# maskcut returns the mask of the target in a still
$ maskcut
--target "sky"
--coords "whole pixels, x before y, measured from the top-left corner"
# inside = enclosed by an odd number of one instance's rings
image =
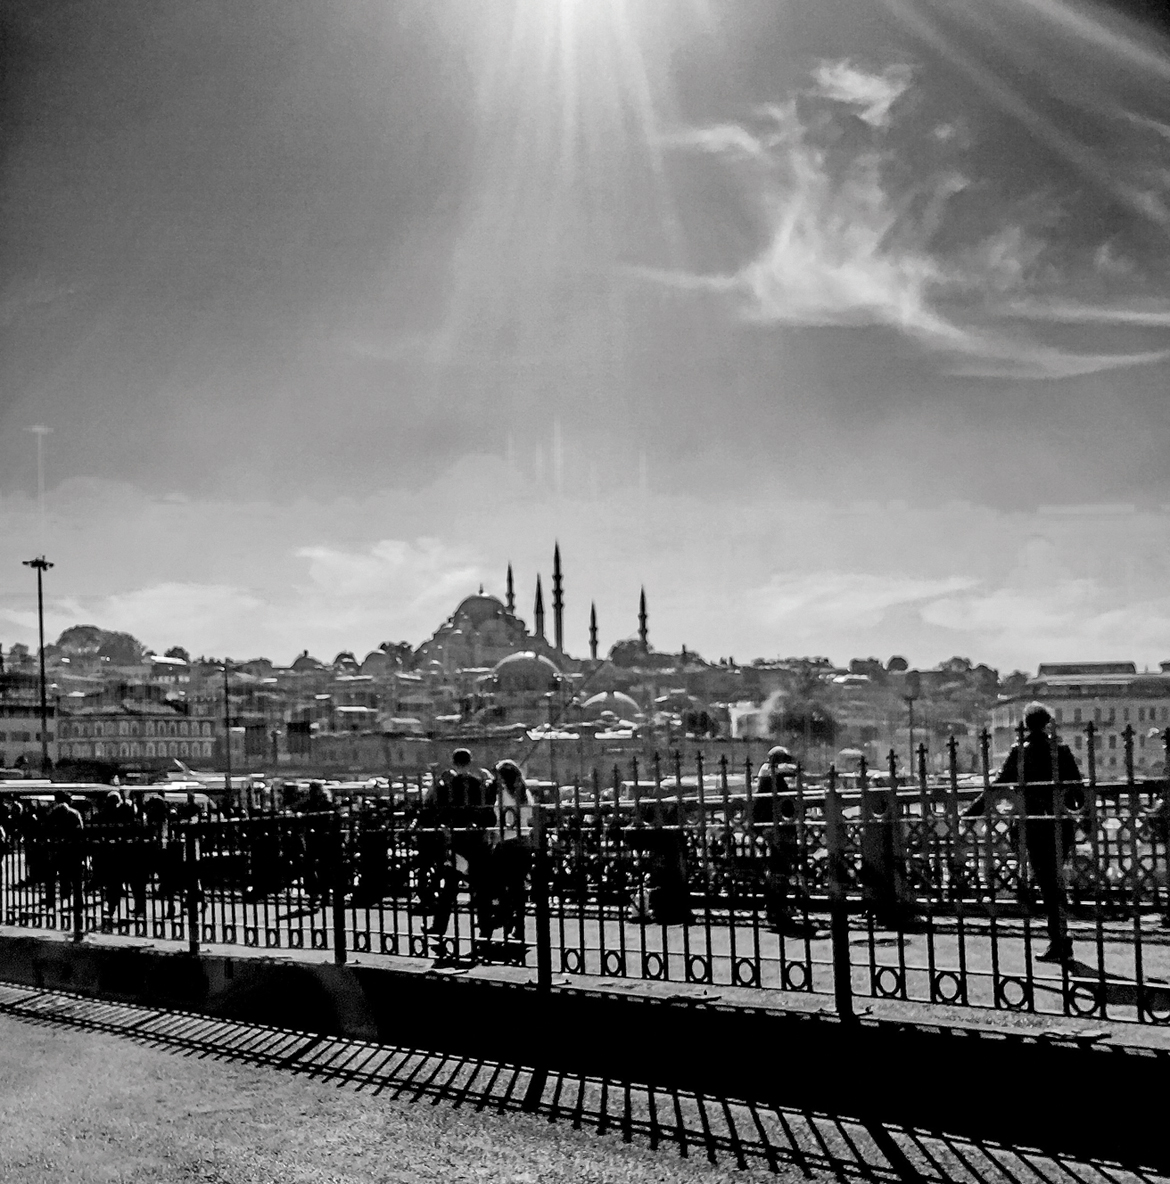
[[[46,633],[84,622],[132,632],[151,648],[280,660],[424,639],[480,583],[499,596],[511,560],[523,616],[559,539],[565,563],[567,648],[585,654],[589,605],[596,601],[602,648],[636,632],[638,591],[646,586],[652,645],[738,660],[785,655],[903,656],[924,667],[957,653],[1008,670],[1061,660],[1170,660],[1170,27],[1159,4],[1077,0],[537,0],[157,1],[6,0],[0,21],[0,645],[36,642],[35,582],[20,560],[46,553]],[[32,425],[43,425],[43,502]]]

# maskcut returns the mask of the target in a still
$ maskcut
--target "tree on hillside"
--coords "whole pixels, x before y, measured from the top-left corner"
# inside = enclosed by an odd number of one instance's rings
[[[106,630],[94,625],[74,625],[62,632],[56,644],[56,650],[68,656],[102,657],[117,665],[132,665],[141,661],[146,649],[138,640],[128,633]]]
[[[128,633],[106,631],[98,652],[99,657],[108,658],[110,662],[116,665],[133,665],[141,662],[145,653],[145,648],[138,640]]]
[[[189,663],[191,659],[188,651],[183,646],[173,646],[165,651],[165,657],[172,658],[177,658]]]
[[[96,655],[100,648],[106,635],[105,631],[95,625],[73,625],[62,632],[56,643],[59,650],[70,655]]]

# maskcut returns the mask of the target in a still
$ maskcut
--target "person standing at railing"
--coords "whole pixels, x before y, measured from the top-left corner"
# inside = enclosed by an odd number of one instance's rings
[[[334,801],[332,792],[320,781],[311,781],[307,796],[300,809],[304,819],[301,832],[301,877],[303,890],[308,898],[310,912],[327,903],[331,878],[330,874],[333,848]]]
[[[796,772],[796,765],[789,750],[782,746],[774,746],[757,773],[751,821],[757,851],[764,852],[764,889],[765,911],[769,928],[788,936],[815,936],[816,930],[807,919],[797,919],[792,916],[793,895],[792,888],[801,864],[795,806],[785,776]]]
[[[471,751],[461,748],[453,752],[452,767],[438,777],[425,796],[420,816],[419,847],[424,863],[428,864],[435,887],[432,900],[424,903],[433,910],[427,932],[437,936],[445,933],[457,898],[461,878],[468,884],[472,911],[482,925],[487,916],[484,911],[489,873],[490,845],[488,832],[495,822],[493,803],[494,776],[485,769],[473,769]]]
[[[1049,945],[1038,957],[1040,961],[1067,963],[1073,959],[1073,943],[1067,932],[1067,899],[1064,864],[1074,848],[1076,821],[1066,815],[1058,821],[1057,793],[1065,795],[1060,812],[1083,805],[1082,776],[1075,757],[1067,745],[1057,743],[1054,754],[1053,741],[1047,731],[1053,717],[1042,703],[1033,702],[1025,709],[1022,744],[1014,745],[994,781],[995,786],[1022,786],[1024,815],[1023,832],[1028,865],[1045,907]],[[985,812],[985,798],[982,794],[964,812],[970,817]]]
[[[532,832],[535,801],[516,762],[506,759],[496,763],[493,789],[495,822],[491,832],[492,845],[489,882],[484,895],[489,897],[481,924],[481,935],[487,940],[498,926],[505,941],[522,940],[524,935],[524,913],[527,896],[526,884],[534,853]]]
[[[76,906],[83,890],[84,851],[82,842],[84,825],[81,813],[73,806],[71,796],[67,791],[59,790],[54,793],[54,804],[45,816],[42,833],[45,841],[46,867],[46,904],[50,914],[56,909],[57,887],[60,884],[62,905],[68,900]]]

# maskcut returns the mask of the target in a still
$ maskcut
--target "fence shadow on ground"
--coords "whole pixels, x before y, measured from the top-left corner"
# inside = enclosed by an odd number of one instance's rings
[[[769,1173],[798,1171],[807,1179],[944,1182],[975,1184],[1157,1184],[1169,1178],[1123,1162],[1088,1162],[1049,1150],[1016,1148],[883,1124],[627,1082],[550,1072],[542,1081],[525,1068],[469,1058],[273,1028],[0,984],[0,1012],[31,1024],[103,1032],[190,1056],[236,1061],[294,1073],[391,1098],[508,1114],[522,1112],[623,1140],[736,1169]]]

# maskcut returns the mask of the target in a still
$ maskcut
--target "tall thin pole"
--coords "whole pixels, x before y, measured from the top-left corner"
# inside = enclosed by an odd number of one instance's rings
[[[46,523],[44,477],[44,437],[53,430],[41,424],[31,426],[26,429],[36,435],[37,445],[37,476],[39,519],[41,549],[42,555],[46,548]]]
[[[228,667],[225,661],[223,668],[224,705],[225,767],[224,784],[225,798],[225,803],[231,804],[231,736]]]
[[[914,739],[915,735],[914,724],[914,707],[915,697],[909,695],[906,699],[908,707],[908,721],[910,761],[909,768],[915,768],[915,748]]]
[[[54,565],[46,560],[43,555],[32,560],[23,561],[23,565],[35,568],[37,575],[39,646],[40,701],[41,775],[47,778],[49,771],[48,729],[47,724],[47,687],[45,661],[44,619],[43,606],[43,572]]]

